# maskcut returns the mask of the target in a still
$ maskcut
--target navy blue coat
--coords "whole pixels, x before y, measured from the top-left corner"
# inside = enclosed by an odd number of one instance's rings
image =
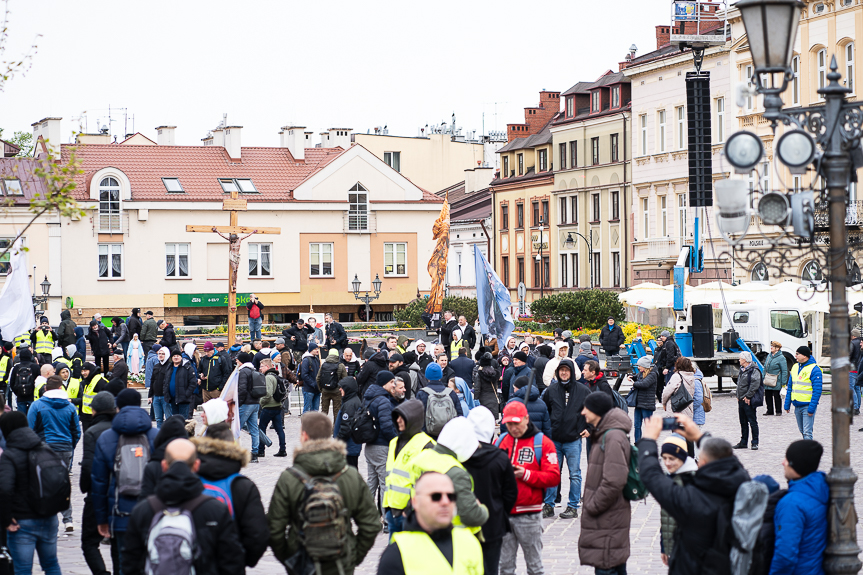
[[[320,366],[320,359],[307,352],[303,357],[300,369],[300,374],[304,393],[309,393],[320,394],[321,392],[317,386],[316,379]]]
[[[372,445],[379,445],[388,446],[391,439],[397,436],[398,432],[394,424],[392,416],[392,409],[395,407],[392,395],[380,385],[375,384],[371,384],[365,392],[364,399],[364,408],[368,408],[377,418],[380,426],[380,429],[377,440]]]
[[[109,524],[113,532],[125,532],[127,528],[128,516],[137,503],[137,497],[121,497],[117,507],[120,515],[115,515],[115,484],[113,472],[115,454],[120,435],[132,435],[147,434],[149,441],[151,454],[157,430],[153,425],[148,413],[142,407],[128,406],[121,409],[113,419],[111,428],[102,433],[97,442],[92,467],[90,497],[98,524]]]
[[[549,439],[553,439],[552,434],[550,417],[547,405],[542,401],[540,401],[540,394],[537,386],[533,385],[527,401],[525,402],[526,387],[519,389],[507,403],[508,404],[516,401],[520,401],[526,404],[530,421]]]

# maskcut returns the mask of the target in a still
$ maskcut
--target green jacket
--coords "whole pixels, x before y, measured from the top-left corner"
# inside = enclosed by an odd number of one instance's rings
[[[149,318],[143,322],[141,331],[139,336],[140,340],[146,342],[151,341],[155,341],[158,339],[157,335],[158,329],[155,319]]]
[[[266,395],[259,400],[261,408],[281,408],[281,403],[273,399],[273,394],[275,393],[277,386],[277,369],[274,368],[269,370],[265,373],[266,383]]]
[[[765,386],[765,389],[772,390],[780,390],[789,378],[789,373],[787,360],[780,350],[777,354],[769,354],[764,365],[765,369],[765,374],[774,374],[778,375],[777,384],[772,387]]]
[[[295,449],[293,459],[294,465],[311,475],[332,475],[344,470],[336,481],[350,516],[357,527],[356,534],[352,530],[348,535],[348,560],[342,564],[346,575],[351,575],[355,567],[361,563],[373,545],[376,537],[381,529],[380,515],[367,485],[357,470],[346,463],[346,447],[343,442],[328,438],[308,441]],[[270,544],[277,559],[282,563],[299,551],[298,531],[301,526],[299,520],[299,508],[305,496],[303,484],[291,473],[283,471],[276,485],[269,506],[267,517],[270,533]],[[322,563],[322,575],[338,575],[338,566],[334,563]]]
[[[669,558],[672,557],[677,523],[673,517],[664,509],[661,509],[660,520],[661,518],[661,552],[667,555]],[[695,473],[698,469],[694,459],[689,457],[683,465],[671,478],[677,486],[682,487],[692,482]]]

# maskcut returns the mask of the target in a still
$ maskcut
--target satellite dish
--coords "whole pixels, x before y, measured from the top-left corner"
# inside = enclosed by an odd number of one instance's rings
[[[71,297],[67,297],[65,301],[66,309],[71,309],[74,307],[74,303],[72,298]]]

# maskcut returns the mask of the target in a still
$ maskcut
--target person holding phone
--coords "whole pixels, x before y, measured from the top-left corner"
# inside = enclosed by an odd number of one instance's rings
[[[250,294],[249,300],[246,305],[248,313],[250,334],[250,338],[252,341],[262,338],[261,330],[263,318],[262,311],[265,305],[259,301],[255,294]]]

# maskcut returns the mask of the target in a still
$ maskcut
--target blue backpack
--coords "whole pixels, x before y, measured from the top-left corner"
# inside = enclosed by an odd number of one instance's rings
[[[211,480],[200,477],[204,487],[203,494],[210,496],[224,503],[228,509],[233,520],[235,513],[233,505],[231,487],[233,480],[242,474],[236,473],[219,480]]]
[[[541,461],[542,457],[542,441],[544,436],[542,432],[538,432],[534,437],[534,447],[535,457],[537,462]],[[500,447],[504,439],[508,434],[507,432],[503,432],[499,437],[496,443],[496,447]]]

